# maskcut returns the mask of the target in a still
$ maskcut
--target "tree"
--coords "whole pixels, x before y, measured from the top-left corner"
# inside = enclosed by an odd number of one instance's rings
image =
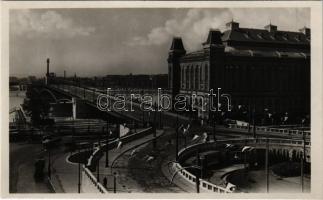
[[[49,103],[45,98],[44,100],[38,91],[34,86],[31,85],[27,87],[26,96],[26,97],[23,104],[23,108],[26,112],[31,118],[31,123],[35,126],[43,125],[48,117],[50,107]]]

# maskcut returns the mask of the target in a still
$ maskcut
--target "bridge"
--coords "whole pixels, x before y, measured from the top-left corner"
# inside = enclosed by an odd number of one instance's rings
[[[44,86],[38,91],[47,98],[53,107],[59,107],[64,105],[68,105],[71,114],[74,119],[85,117],[92,115],[98,118],[107,117],[117,123],[139,124],[145,127],[152,123],[161,128],[164,126],[175,127],[181,124],[191,123],[191,118],[169,111],[158,112],[154,111],[146,112],[142,111],[140,102],[136,101],[135,102],[125,101],[127,106],[132,106],[133,111],[125,111],[119,110],[103,111],[98,108],[97,103],[99,95],[106,95],[106,91],[95,88],[84,86],[70,82],[65,82],[57,83],[54,82]],[[305,152],[306,162],[310,163],[310,140],[302,140],[303,136],[310,137],[310,131],[297,131],[291,130],[286,132],[279,129],[256,127],[257,134],[261,137],[254,139],[245,139],[241,137],[237,139],[221,140],[195,144],[184,148],[178,152],[179,160],[173,166],[173,172],[178,172],[190,184],[196,184],[196,176],[185,168],[184,162],[199,150],[201,152],[216,148],[221,143],[227,143],[240,146],[247,145],[251,146],[259,150],[265,150],[267,143],[271,144],[268,148],[270,154],[287,158],[300,159]],[[201,178],[199,182],[202,191],[207,192],[230,193],[232,192],[226,188],[209,182]],[[108,192],[102,186],[100,182],[96,181],[92,171],[84,166],[83,171],[84,180],[89,179],[89,183],[94,184],[96,192],[104,193]],[[254,127],[251,126],[251,133],[247,132],[245,127],[239,127],[231,125],[229,128],[222,129],[218,129],[218,131],[234,133],[240,134],[244,136],[251,134]],[[107,95],[109,101],[114,102],[119,100],[111,95]],[[260,136],[269,136],[268,139]],[[102,104],[108,104],[104,100]],[[128,91],[123,91],[125,95]],[[242,131],[235,129],[244,129]]]
[[[190,120],[190,118],[171,112],[160,112],[155,109],[155,111],[150,111],[146,112],[141,109],[141,105],[137,100],[131,101],[127,100],[125,101],[127,108],[131,107],[133,109],[128,111],[119,110],[103,111],[98,108],[97,104],[98,96],[101,95],[106,95],[106,91],[95,88],[88,87],[76,84],[72,82],[64,82],[60,83],[54,83],[46,85],[43,85],[43,89],[39,90],[44,94],[45,94],[49,101],[52,106],[57,108],[64,105],[68,105],[74,119],[78,118],[82,118],[91,116],[91,115],[95,117],[108,116],[112,119],[116,120],[119,123],[126,123],[131,124],[135,123],[139,125],[147,126],[155,121],[156,126],[160,127],[165,126],[173,126],[177,123],[188,123]],[[118,100],[112,96],[107,96],[112,103],[112,104]],[[117,91],[121,94],[126,94],[128,91]],[[106,105],[106,100],[102,100],[101,104]]]
[[[57,99],[52,95],[52,100],[58,104],[71,103],[73,105],[73,117],[89,115],[89,113],[94,113],[94,115],[99,116],[103,114],[111,116],[119,120],[120,123],[125,123],[132,124],[137,123],[146,126],[150,123],[154,123],[159,127],[165,126],[174,127],[180,124],[192,123],[192,118],[172,111],[159,111],[154,107],[155,111],[143,111],[142,108],[141,102],[135,99],[131,101],[128,99],[125,100],[126,107],[133,109],[128,111],[118,110],[113,110],[106,112],[103,111],[98,108],[98,96],[103,95],[107,96],[111,104],[119,100],[111,95],[107,95],[107,91],[81,85],[73,82],[63,81],[59,83],[57,81],[47,85],[44,91],[48,92],[60,94],[71,97],[67,99]],[[264,135],[268,134],[280,137],[290,138],[291,137],[300,138],[304,135],[309,138],[310,136],[310,131],[289,130],[261,127],[256,127],[257,134]],[[250,127],[250,131],[245,128],[247,127],[238,128],[234,125],[229,125],[230,132],[247,133],[253,132],[253,126]],[[129,91],[123,90],[118,91],[114,91],[111,93],[125,94],[129,96]],[[101,104],[106,105],[106,101],[102,100]]]

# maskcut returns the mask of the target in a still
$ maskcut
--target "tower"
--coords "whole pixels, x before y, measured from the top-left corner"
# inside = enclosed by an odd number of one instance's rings
[[[48,85],[49,83],[50,74],[49,73],[49,66],[50,60],[48,57],[46,61],[47,65],[47,70],[45,80],[45,84]]]
[[[223,76],[220,75],[223,74],[223,70],[224,46],[222,40],[222,33],[217,29],[211,29],[209,32],[206,42],[202,43],[203,45],[204,54],[207,61],[203,67],[204,67],[205,73],[208,73],[208,79],[205,79],[205,88],[206,90],[213,89],[217,89],[218,87],[222,87]],[[232,22],[228,24],[237,24],[236,22]],[[232,25],[236,28],[237,25]]]
[[[182,39],[179,37],[174,37],[172,43],[171,47],[169,51],[168,62],[168,87],[171,92],[172,98],[172,99],[179,93],[180,85],[180,58],[187,53],[183,45]]]
[[[49,74],[49,67],[50,59],[48,57],[46,61],[47,63],[47,71],[46,75],[48,78]]]

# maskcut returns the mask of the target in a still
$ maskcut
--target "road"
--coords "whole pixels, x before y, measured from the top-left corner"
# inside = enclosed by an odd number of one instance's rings
[[[35,158],[41,155],[42,150],[42,146],[38,144],[18,143],[10,143],[10,162],[9,191],[11,193],[50,193],[51,191],[45,181],[36,182],[33,176],[34,170],[34,164]]]

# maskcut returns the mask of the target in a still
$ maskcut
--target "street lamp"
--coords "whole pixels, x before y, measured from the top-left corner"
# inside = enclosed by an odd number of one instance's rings
[[[177,124],[176,126],[176,161],[178,161],[178,157],[179,145],[179,129],[180,129],[184,126],[182,124],[179,128]]]
[[[246,168],[247,165],[246,161],[247,163],[247,154],[248,152],[253,150],[254,148],[255,147],[248,146],[244,146],[241,151],[243,153],[244,151],[244,168],[246,172],[247,166]]]
[[[48,176],[50,180],[51,178],[51,156],[49,148],[47,148],[48,154]]]
[[[215,113],[213,113],[213,124],[212,122],[213,126],[213,138],[215,142],[216,140],[216,129],[215,131],[216,126]]]
[[[268,156],[269,152],[269,142],[268,133],[267,131],[266,138],[266,148],[265,163],[266,179],[266,190],[268,194],[269,192],[269,154]]]
[[[78,166],[78,193],[81,193],[81,163],[79,159]],[[78,153],[80,157],[80,144],[78,144]]]
[[[109,165],[109,137],[110,133],[109,131],[109,127],[108,118],[107,121],[107,132],[106,143],[105,154],[106,152],[105,167],[108,167]]]
[[[305,154],[306,150],[305,147],[306,143],[304,142],[306,142],[305,133],[304,135],[303,125],[305,121],[305,119],[302,119],[301,124],[302,135],[303,143],[303,153],[301,157],[301,191],[304,192],[304,162],[306,162],[306,152]]]
[[[253,138],[256,138],[256,129],[255,116],[255,105],[254,103],[253,114]]]
[[[100,157],[97,162],[97,182],[100,182]]]
[[[113,185],[114,193],[116,193],[116,180],[117,174],[115,171],[113,174]]]

